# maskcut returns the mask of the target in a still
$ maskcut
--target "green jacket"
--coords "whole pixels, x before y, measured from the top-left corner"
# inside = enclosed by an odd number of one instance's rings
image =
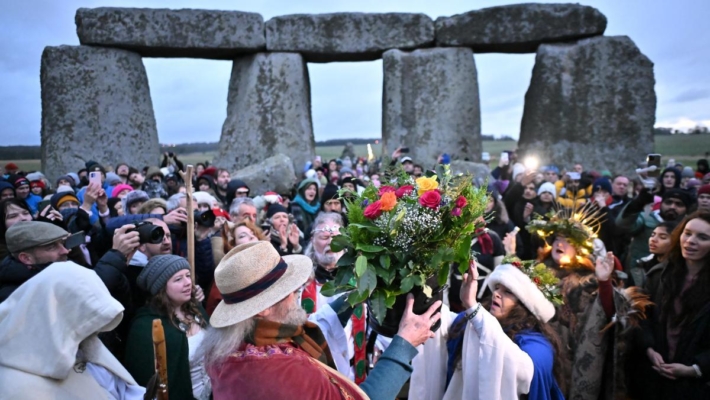
[[[653,231],[661,222],[658,211],[646,212],[628,212],[629,202],[622,210],[617,217],[616,222],[616,228],[633,238],[627,251],[623,264],[627,273],[629,272],[635,261],[650,254],[648,244],[649,239]]]
[[[127,340],[124,365],[139,385],[146,386],[151,377],[155,374],[154,362],[154,353],[152,337],[152,323],[154,319],[161,319],[165,334],[168,370],[168,391],[170,400],[193,400],[191,377],[188,356],[189,352],[187,335],[172,324],[168,317],[159,314],[147,305],[138,310],[133,320]],[[203,318],[207,321],[207,317],[205,311],[200,307]]]

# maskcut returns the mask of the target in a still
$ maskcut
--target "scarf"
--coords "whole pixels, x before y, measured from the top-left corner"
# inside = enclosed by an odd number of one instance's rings
[[[485,228],[478,228],[475,232],[476,238],[477,238],[481,248],[481,253],[484,254],[489,255],[493,254],[493,242],[490,236]]]
[[[318,213],[320,209],[320,202],[316,201],[313,205],[309,204],[299,193],[293,200],[293,202],[294,202],[300,206],[303,210],[309,214],[314,215]]]
[[[317,325],[311,322],[307,322],[303,325],[298,326],[279,323],[262,319],[256,319],[256,325],[252,343],[256,346],[264,346],[282,343],[293,343],[300,349],[308,353],[311,357],[332,368],[336,369],[325,338]]]
[[[329,271],[319,265],[315,269],[315,275],[316,281],[320,284],[325,284],[326,282],[334,280],[336,276],[337,269]]]

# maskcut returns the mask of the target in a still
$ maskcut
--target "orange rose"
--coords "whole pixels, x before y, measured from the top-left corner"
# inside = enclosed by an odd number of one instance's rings
[[[390,211],[395,208],[395,207],[397,203],[397,198],[395,193],[393,192],[386,192],[380,197],[381,206],[380,210],[385,211]]]

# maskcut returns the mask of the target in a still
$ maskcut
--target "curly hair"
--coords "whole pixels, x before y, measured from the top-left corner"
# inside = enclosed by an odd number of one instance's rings
[[[537,318],[525,307],[520,302],[516,302],[515,306],[511,309],[507,316],[499,320],[500,325],[511,340],[514,340],[517,334],[524,331],[531,331],[541,333],[551,345],[553,349],[553,375],[560,389],[563,393],[567,393],[567,377],[571,369],[570,363],[566,353],[561,339],[554,329],[547,323],[542,322]],[[467,320],[463,317],[459,322],[452,327],[449,339],[454,339],[463,335],[465,330]],[[463,340],[458,345],[455,352],[455,365],[459,364],[461,360],[463,347]],[[490,308],[490,298],[485,300],[483,305],[486,309]]]
[[[251,230],[256,237],[260,241],[267,240],[267,238],[259,227],[249,220],[245,220],[236,224],[224,224],[222,230],[223,246],[223,250],[225,254],[227,253],[237,246],[236,243],[236,237],[235,233],[236,229],[243,226]]]
[[[150,298],[148,306],[161,315],[168,317],[173,325],[174,326],[179,329],[179,322],[174,312],[174,308],[167,294],[166,286],[162,287],[158,293]],[[184,314],[187,317],[197,322],[196,316],[200,317],[198,325],[199,324],[201,328],[205,328],[207,325],[207,321],[203,318],[199,308],[199,303],[195,297],[194,286],[190,300],[182,305],[180,309]]]

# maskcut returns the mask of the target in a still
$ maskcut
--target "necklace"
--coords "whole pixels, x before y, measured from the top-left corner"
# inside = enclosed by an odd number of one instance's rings
[[[199,317],[200,316],[194,316],[194,321],[193,319],[188,317],[184,320],[180,318],[176,313],[175,316],[177,318],[179,322],[178,327],[181,331],[185,332],[189,332],[191,328],[193,323],[201,324],[201,321]]]

